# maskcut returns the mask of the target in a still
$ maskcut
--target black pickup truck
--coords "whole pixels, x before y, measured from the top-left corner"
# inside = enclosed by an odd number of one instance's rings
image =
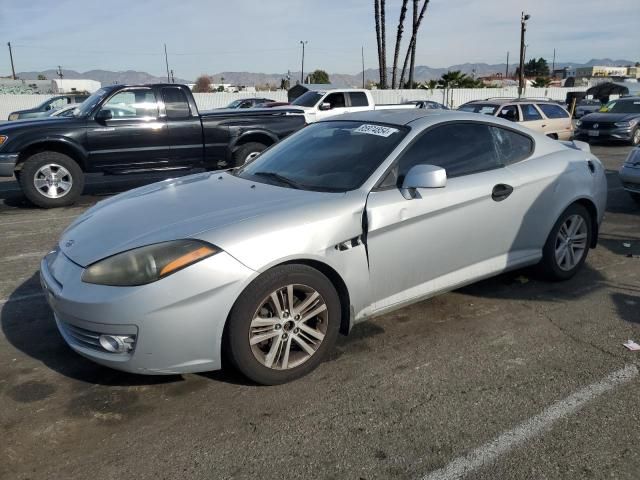
[[[73,116],[19,121],[0,125],[0,176],[16,176],[25,195],[33,204],[46,208],[68,205],[74,202],[82,192],[85,172],[101,172],[107,174],[116,174],[199,168],[215,169],[235,167],[256,156],[263,150],[304,126],[305,120],[302,111],[294,109],[268,109],[218,110],[200,113],[188,87],[176,84],[155,84],[151,85],[115,85],[101,88],[78,107]]]

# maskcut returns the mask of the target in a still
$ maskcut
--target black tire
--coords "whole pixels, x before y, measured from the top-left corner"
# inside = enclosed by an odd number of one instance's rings
[[[44,208],[52,208],[65,206],[73,204],[81,194],[84,186],[84,175],[79,165],[70,157],[61,153],[48,151],[44,151],[33,155],[26,160],[23,165],[20,174],[18,178],[22,189],[28,200],[35,205]],[[50,198],[43,191],[39,190],[35,184],[35,176],[39,169],[47,164],[51,164],[62,167],[67,171],[71,180],[71,187],[63,194],[56,198]]]
[[[538,267],[543,276],[549,280],[556,281],[560,281],[567,280],[573,277],[582,266],[586,260],[590,247],[593,233],[593,229],[591,216],[585,207],[576,203],[568,207],[560,216],[551,231],[543,248],[543,257]],[[555,255],[558,232],[567,219],[574,215],[579,215],[586,224],[586,246],[581,258],[574,267],[568,270],[562,269],[559,265]]]
[[[267,146],[261,143],[257,142],[250,142],[240,146],[234,151],[233,156],[233,162],[235,167],[242,166],[249,159],[256,154],[260,153],[265,150]]]
[[[640,145],[640,127],[636,127],[632,133],[630,143],[632,146],[636,146]]]
[[[256,383],[264,385],[273,385],[285,383],[306,375],[318,366],[326,357],[333,347],[339,332],[341,317],[340,299],[333,285],[327,277],[317,270],[305,265],[290,264],[275,267],[261,275],[249,285],[236,301],[227,321],[224,337],[224,355],[245,376]],[[250,328],[251,322],[262,301],[275,291],[290,284],[298,284],[310,287],[320,294],[327,307],[327,324],[324,338],[313,355],[296,367],[288,369],[272,369],[260,362],[255,356],[249,343]]]

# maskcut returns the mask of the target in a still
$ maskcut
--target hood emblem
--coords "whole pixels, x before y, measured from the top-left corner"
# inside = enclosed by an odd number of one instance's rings
[[[74,245],[75,241],[73,240],[69,240],[65,243],[65,247],[70,247]]]
[[[599,124],[597,123],[596,122],[593,126],[594,129],[598,129],[599,128]]]

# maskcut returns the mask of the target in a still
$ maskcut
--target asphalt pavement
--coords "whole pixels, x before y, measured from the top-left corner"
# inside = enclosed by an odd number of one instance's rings
[[[349,337],[341,337],[333,356],[310,375],[290,384],[273,387],[252,386],[231,370],[184,376],[139,376],[117,372],[94,364],[71,351],[62,341],[38,284],[38,263],[72,219],[98,200],[163,176],[91,177],[77,206],[45,211],[29,206],[13,180],[0,181],[0,479],[9,479],[297,479],[570,479],[640,479],[640,352],[627,351],[621,344],[630,338],[640,342],[640,209],[622,189],[616,174],[630,147],[597,145],[593,149],[608,168],[609,202],[598,248],[590,252],[585,268],[569,282],[549,283],[537,279],[530,270],[512,272],[437,297],[356,326]]]

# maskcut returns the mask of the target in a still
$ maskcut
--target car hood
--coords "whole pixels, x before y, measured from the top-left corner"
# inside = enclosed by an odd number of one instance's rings
[[[595,112],[584,116],[582,120],[586,121],[601,122],[619,122],[626,121],[640,117],[640,114],[636,113],[605,113]]]
[[[5,134],[15,131],[25,130],[35,125],[41,126],[45,125],[54,127],[77,120],[75,117],[36,117],[34,118],[20,119],[0,124],[0,133]]]
[[[303,208],[307,211],[314,211],[314,204],[326,203],[327,197],[339,197],[344,194],[305,191],[249,181],[223,172],[213,172],[188,176],[156,183],[121,194],[99,203],[77,218],[62,235],[59,245],[66,256],[79,265],[85,266],[117,253],[153,243],[192,237],[216,240],[212,232],[225,227],[269,214],[277,218],[288,219],[287,210]]]

